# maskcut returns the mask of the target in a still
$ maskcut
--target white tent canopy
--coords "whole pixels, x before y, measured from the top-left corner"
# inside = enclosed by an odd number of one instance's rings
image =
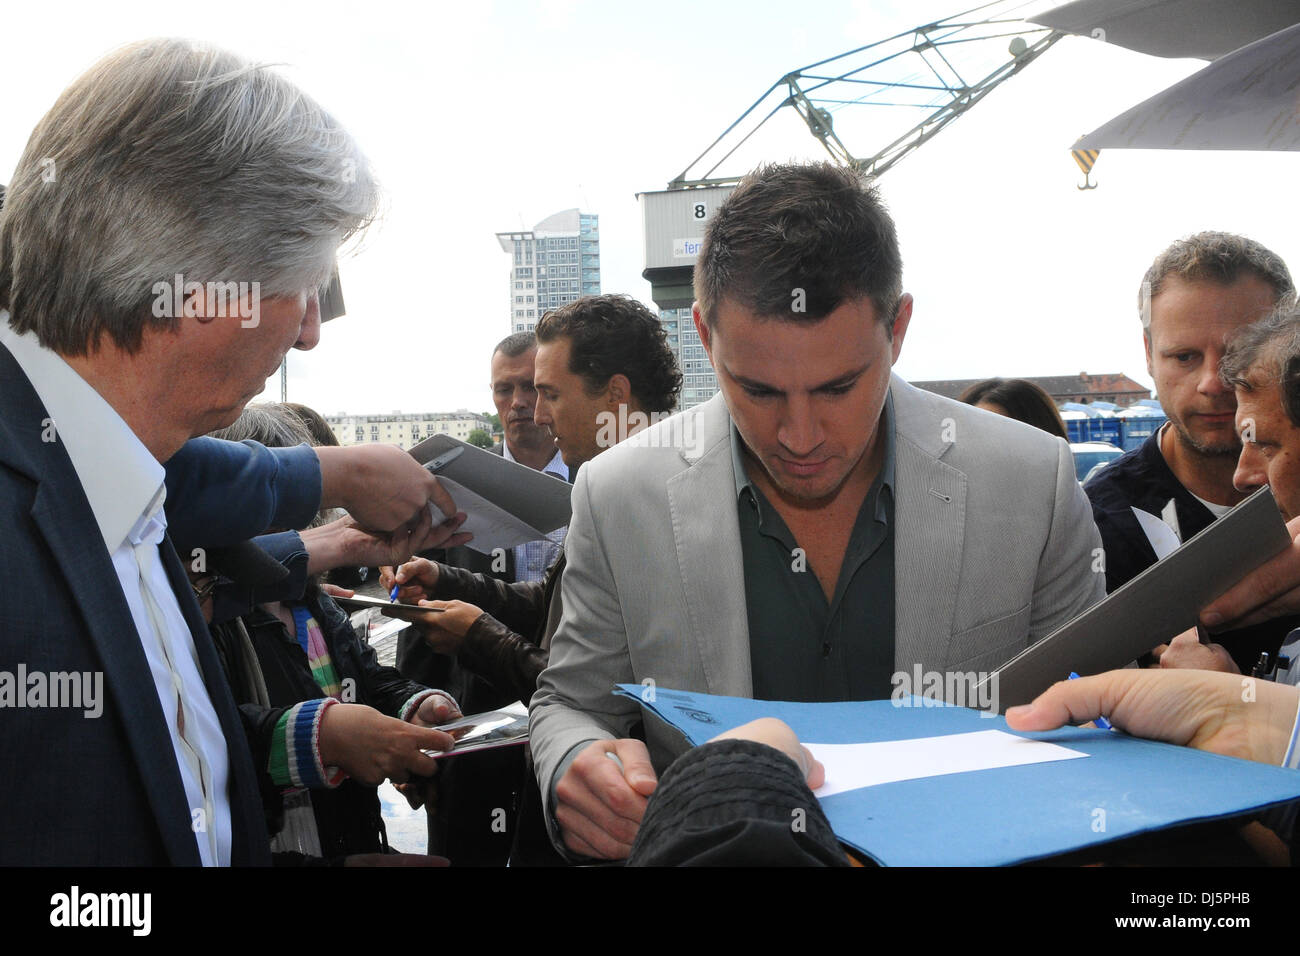
[[[1275,33],[1300,21],[1300,0],[1131,0],[1077,0],[1030,18],[1032,22],[1064,32],[1090,37],[1150,55],[1173,58],[1216,59],[1252,42]]]
[[[1098,150],[1106,148],[1300,150],[1300,0],[1078,0],[1035,18],[1036,23],[1110,42],[1153,55],[1214,59],[1207,67],[1131,109],[1078,140],[1074,150]]]
[[[1191,149],[1300,150],[1300,23],[1219,59],[1197,73],[1118,116],[1079,140],[1074,149],[1130,148]]]

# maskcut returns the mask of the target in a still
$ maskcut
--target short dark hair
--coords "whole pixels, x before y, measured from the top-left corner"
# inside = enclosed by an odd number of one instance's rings
[[[536,326],[536,340],[544,344],[566,336],[570,343],[569,371],[582,377],[590,395],[604,388],[614,374],[623,374],[628,378],[634,398],[649,412],[667,412],[674,409],[683,379],[658,316],[629,296],[609,294],[583,297],[545,314]]]
[[[704,322],[712,329],[720,303],[728,300],[761,316],[797,322],[817,323],[846,301],[866,296],[872,303],[878,318],[891,332],[902,290],[902,264],[895,226],[879,194],[862,172],[825,162],[814,164],[766,165],[747,175],[718,209],[706,230],[694,277],[694,293]]]
[[[1068,433],[1055,403],[1047,392],[1033,382],[1022,379],[1007,380],[999,378],[991,378],[972,385],[961,395],[960,401],[973,406],[983,401],[998,405],[1006,411],[1008,417],[1031,425],[1058,437],[1068,440]]]
[[[537,343],[536,334],[530,330],[513,333],[502,340],[496,345],[492,353],[493,357],[499,352],[510,358],[518,357],[534,347]]]
[[[1283,407],[1292,424],[1300,429],[1300,309],[1289,304],[1275,310],[1264,318],[1239,330],[1231,339],[1220,362],[1220,377],[1226,386],[1250,391],[1278,386]]]
[[[1282,306],[1289,301],[1295,291],[1292,277],[1284,261],[1276,254],[1256,241],[1236,234],[1214,231],[1204,231],[1176,241],[1160,253],[1145,274],[1139,289],[1139,313],[1144,329],[1150,326],[1150,304],[1161,291],[1167,279],[1172,276],[1188,281],[1209,281],[1229,286],[1242,277],[1254,276],[1267,283],[1275,292],[1275,305]]]

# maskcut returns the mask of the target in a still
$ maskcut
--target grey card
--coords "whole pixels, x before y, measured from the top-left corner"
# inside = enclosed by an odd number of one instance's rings
[[[1196,625],[1200,610],[1232,587],[1246,575],[1291,545],[1291,538],[1271,491],[1265,486],[1161,560],[1045,638],[1018,654],[984,681],[992,684],[999,713],[1011,706],[1028,703],[1053,684],[1074,672],[1083,676],[1123,667],[1153,648]]]
[[[518,520],[544,534],[567,525],[571,516],[571,485],[558,478],[533,469],[447,435],[436,435],[420,442],[409,453],[422,465],[455,448],[462,448],[462,453],[437,471],[436,475],[461,485]]]

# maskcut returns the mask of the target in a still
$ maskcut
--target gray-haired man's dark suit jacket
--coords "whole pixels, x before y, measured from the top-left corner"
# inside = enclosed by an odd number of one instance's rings
[[[168,729],[145,654],[119,580],[80,481],[61,442],[41,440],[48,414],[12,353],[0,345],[0,583],[0,672],[102,674],[102,713],[94,718],[75,708],[0,706],[0,865],[198,865],[200,861],[191,814]],[[269,863],[269,847],[256,776],[244,730],[186,575],[168,538],[159,549],[168,577],[193,636],[200,669],[228,746],[232,835],[231,861],[235,864]]]

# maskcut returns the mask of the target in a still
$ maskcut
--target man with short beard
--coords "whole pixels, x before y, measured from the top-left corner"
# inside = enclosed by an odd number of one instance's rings
[[[1157,257],[1142,281],[1138,300],[1148,367],[1169,422],[1141,446],[1118,459],[1085,486],[1105,548],[1107,590],[1112,592],[1152,564],[1169,549],[1197,534],[1247,496],[1232,485],[1241,446],[1234,424],[1236,401],[1232,389],[1219,379],[1219,364],[1231,335],[1292,298],[1295,289],[1288,268],[1277,255],[1253,240],[1221,232],[1203,232],[1173,243]],[[1292,624],[1290,618],[1220,635],[1225,651],[1213,662],[1187,658],[1185,644],[1169,651],[1159,647],[1161,666],[1205,666],[1249,672],[1262,650],[1273,654]]]

